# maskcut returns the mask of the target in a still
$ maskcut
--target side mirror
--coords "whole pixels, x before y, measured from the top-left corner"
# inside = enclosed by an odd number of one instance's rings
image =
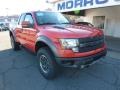
[[[32,24],[28,21],[23,21],[22,24],[22,28],[33,28],[34,25]]]

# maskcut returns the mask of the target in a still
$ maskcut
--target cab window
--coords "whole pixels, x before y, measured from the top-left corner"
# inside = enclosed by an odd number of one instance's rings
[[[33,21],[32,15],[28,14],[25,16],[25,17],[24,21],[28,21],[32,24],[34,24],[34,19]]]

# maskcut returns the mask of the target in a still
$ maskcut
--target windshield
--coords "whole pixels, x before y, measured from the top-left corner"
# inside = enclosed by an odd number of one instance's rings
[[[48,25],[57,24],[69,24],[70,23],[61,13],[53,12],[44,12],[38,11],[40,12],[36,12],[35,14],[37,21],[38,25],[47,25],[50,24]]]

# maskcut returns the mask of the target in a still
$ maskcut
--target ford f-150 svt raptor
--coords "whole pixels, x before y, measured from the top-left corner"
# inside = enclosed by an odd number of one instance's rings
[[[56,76],[59,71],[59,69],[61,66],[66,67],[80,67],[87,66],[97,61],[102,57],[106,55],[107,49],[106,51],[106,46],[104,40],[104,36],[103,31],[96,28],[85,25],[79,25],[71,24],[61,13],[44,11],[32,11],[34,12],[23,13],[20,17],[17,26],[13,28],[15,29],[10,30],[10,32],[11,44],[14,51],[19,50],[21,45],[25,47],[36,54],[38,58],[38,66],[41,73],[46,79],[52,79]]]

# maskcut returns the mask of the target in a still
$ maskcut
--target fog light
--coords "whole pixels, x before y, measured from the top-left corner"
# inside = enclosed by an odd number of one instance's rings
[[[75,47],[71,49],[73,50],[71,51],[75,52],[79,52],[79,51],[78,47]]]

